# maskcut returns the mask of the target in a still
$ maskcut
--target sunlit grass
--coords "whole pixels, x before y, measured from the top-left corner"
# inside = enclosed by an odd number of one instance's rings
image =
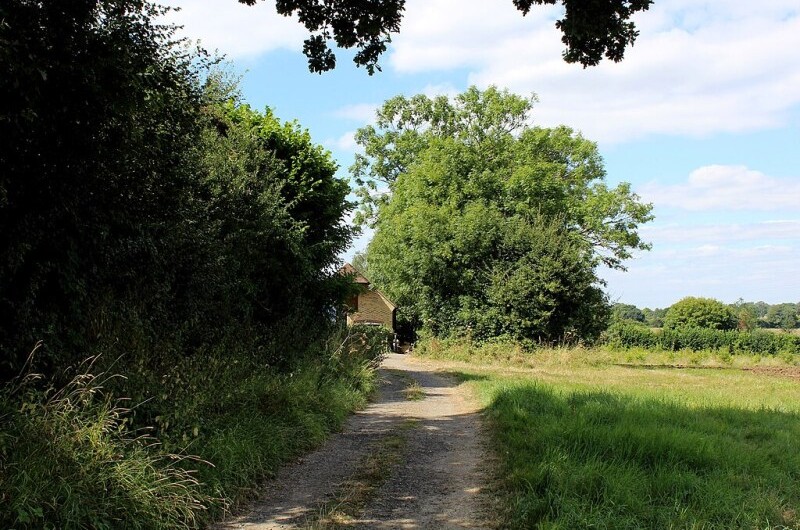
[[[520,528],[800,528],[800,381],[731,367],[719,369],[619,366],[615,354],[552,350],[537,358],[521,361],[512,353],[506,357],[479,353],[480,362],[442,361],[440,366],[469,384],[486,408],[501,464],[502,489],[508,509],[506,526]],[[458,352],[439,351],[438,358],[459,358]]]

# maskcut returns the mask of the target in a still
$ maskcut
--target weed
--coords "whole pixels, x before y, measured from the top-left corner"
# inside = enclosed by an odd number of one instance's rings
[[[217,518],[250,497],[255,487],[284,463],[323,442],[329,433],[338,429],[350,411],[364,405],[375,384],[375,369],[385,348],[385,341],[351,328],[331,337],[326,346],[296,361],[290,372],[269,367],[258,356],[242,351],[210,351],[201,356],[181,358],[167,366],[121,362],[115,366],[128,377],[106,378],[95,363],[59,391],[48,389],[47,382],[30,375],[0,389],[0,528],[194,528]],[[125,409],[111,396],[128,394],[135,406]]]
[[[208,504],[222,501],[206,495],[194,472],[184,469],[191,458],[159,451],[152,437],[129,431],[125,428],[129,413],[103,391],[104,374],[91,375],[88,371],[76,376],[60,390],[38,390],[39,376],[29,373],[7,386],[0,397],[3,428],[0,493],[7,507],[0,515],[0,526],[22,528],[193,528]]]
[[[411,380],[403,391],[407,400],[414,401],[419,401],[425,399],[426,394],[424,390],[421,386],[417,380]]]

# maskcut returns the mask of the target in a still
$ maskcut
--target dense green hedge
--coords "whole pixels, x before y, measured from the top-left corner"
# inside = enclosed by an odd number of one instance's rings
[[[783,352],[800,353],[800,336],[756,330],[750,331],[720,330],[694,327],[673,329],[654,330],[633,322],[617,322],[606,331],[605,340],[609,345],[617,347],[638,347],[676,351],[686,349],[694,351],[707,350],[727,350],[731,353],[746,353],[772,355]]]
[[[290,365],[323,327],[347,289],[337,273],[338,256],[350,243],[352,229],[343,221],[350,208],[348,183],[335,175],[337,167],[331,156],[295,123],[283,123],[269,111],[255,111],[239,100],[234,86],[210,67],[204,55],[182,46],[172,28],[159,25],[161,9],[146,0],[98,0],[75,2],[12,0],[0,3],[0,170],[0,382],[17,375],[36,342],[44,341],[36,357],[38,371],[56,376],[85,357],[99,353],[154,368],[178,364],[181,358],[248,340],[271,356],[268,363]],[[292,348],[271,348],[275,339]]]

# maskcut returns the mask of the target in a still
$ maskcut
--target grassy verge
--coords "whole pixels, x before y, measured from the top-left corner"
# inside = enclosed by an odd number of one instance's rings
[[[0,528],[127,528],[156,529],[201,527],[249,497],[257,485],[287,461],[320,444],[331,431],[337,430],[350,411],[364,405],[375,384],[374,369],[385,341],[354,334],[297,364],[292,371],[278,371],[245,355],[209,355],[201,362],[195,359],[176,364],[175,373],[165,371],[154,381],[144,376],[123,382],[92,375],[92,366],[58,392],[33,376],[15,381],[0,392]],[[152,390],[152,398],[130,411],[121,405],[130,403],[113,399],[110,388],[144,388]],[[152,429],[136,428],[141,425],[154,425]]]
[[[789,379],[734,369],[707,370],[620,366],[605,361],[589,363],[549,353],[534,363],[515,363],[507,358],[493,362],[485,351],[478,354],[483,361],[451,361],[443,365],[474,387],[486,406],[501,463],[502,489],[508,509],[508,528],[800,528],[800,384]],[[458,358],[463,352],[443,350],[436,353],[437,358]]]

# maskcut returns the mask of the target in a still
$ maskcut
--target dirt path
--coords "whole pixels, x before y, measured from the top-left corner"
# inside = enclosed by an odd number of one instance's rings
[[[249,513],[218,525],[218,529],[362,528],[397,529],[492,528],[489,522],[491,509],[485,493],[487,458],[478,408],[449,377],[434,372],[430,365],[408,356],[392,354],[384,361],[380,374],[383,383],[373,403],[351,417],[342,433],[333,436],[327,444],[298,463],[286,468],[267,485],[262,499],[253,505]]]

